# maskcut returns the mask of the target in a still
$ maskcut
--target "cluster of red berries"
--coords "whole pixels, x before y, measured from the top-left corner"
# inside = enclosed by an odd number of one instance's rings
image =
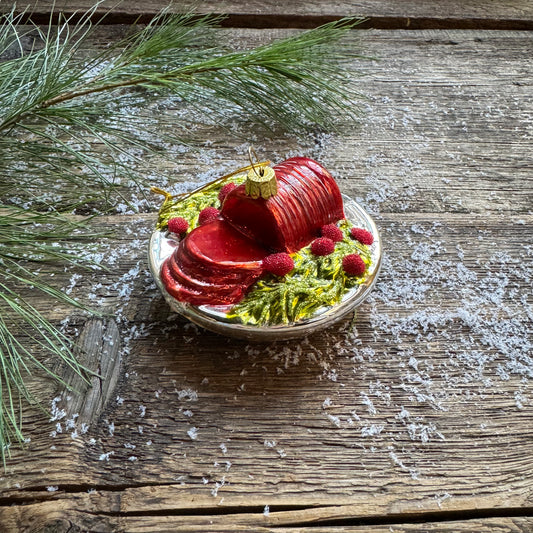
[[[213,207],[206,207],[200,211],[198,219],[198,225],[204,225],[208,223],[213,221],[219,217],[220,212],[217,208]]]
[[[320,231],[321,237],[314,240],[311,244],[311,251],[314,255],[321,256],[326,256],[330,254],[334,251],[336,243],[343,240],[343,232],[334,224],[323,225]]]
[[[262,264],[264,270],[275,275],[280,276],[284,276],[293,270],[294,266],[294,261],[291,256],[287,253],[282,252],[280,253],[275,253],[269,255],[263,259]]]
[[[362,244],[370,246],[374,240],[372,233],[366,230],[361,228],[357,228],[353,227],[350,231],[351,236]]]
[[[236,188],[236,184],[232,182],[229,182],[222,186],[222,187],[219,192],[218,197],[219,200],[221,204],[223,203],[226,197],[232,190]]]
[[[180,235],[186,233],[189,227],[189,224],[187,220],[181,217],[175,217],[168,220],[168,230],[173,233]]]
[[[355,254],[348,254],[343,258],[342,263],[343,269],[347,275],[357,276],[358,277],[363,275],[366,269],[366,265],[363,260],[358,254],[354,253]]]
[[[320,256],[326,256],[330,254],[334,251],[335,246],[335,242],[329,238],[325,237],[321,237],[314,240],[311,244],[310,248],[313,255]]]
[[[338,226],[334,224],[328,224],[321,227],[320,233],[322,238],[327,238],[336,243],[342,241],[344,237],[342,230]]]
[[[311,243],[311,252],[317,256],[326,256],[332,253],[335,248],[335,244],[343,239],[343,232],[334,224],[328,224],[321,228],[321,236]],[[283,276],[291,272],[294,267],[294,262],[291,256],[286,253],[275,253],[266,257],[262,262],[264,270],[278,276]],[[356,276],[362,276],[366,269],[366,265],[363,259],[358,254],[354,253],[345,256],[342,261],[343,270],[347,275]],[[373,243],[373,235],[369,232],[361,228],[352,228],[350,232],[351,236],[363,244],[370,245]]]
[[[314,240],[311,244],[311,252],[317,256],[326,256],[330,254],[334,251],[336,243],[343,240],[343,232],[334,224],[329,224],[322,227],[320,231],[320,237]],[[344,257],[342,262],[345,273],[349,275],[358,276],[362,276],[366,269],[366,265],[363,260],[359,255],[354,253]],[[354,228],[350,229],[350,235],[356,240],[365,245],[371,245],[373,242],[373,235],[368,231],[362,228]]]

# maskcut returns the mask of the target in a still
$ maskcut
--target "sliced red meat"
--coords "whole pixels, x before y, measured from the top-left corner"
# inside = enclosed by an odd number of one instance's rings
[[[221,294],[228,292],[228,287],[232,287],[241,286],[245,289],[246,285],[239,281],[226,279],[223,283],[213,283],[212,278],[201,276],[203,277],[196,277],[192,276],[181,268],[177,262],[175,255],[173,254],[168,261],[168,268],[170,273],[174,279],[184,286],[188,287],[196,291],[208,291]]]
[[[247,288],[241,285],[227,285],[223,291],[220,286],[214,286],[208,290],[205,287],[201,290],[195,289],[188,285],[184,285],[177,280],[170,271],[168,261],[163,263],[161,270],[161,278],[167,292],[177,300],[195,305],[201,305],[208,304],[213,305],[234,304],[242,299]]]
[[[236,303],[242,298],[245,292],[262,274],[261,260],[268,254],[267,250],[244,235],[223,220],[218,219],[194,229],[179,245],[162,266],[161,277],[168,292],[178,299],[195,305]]]

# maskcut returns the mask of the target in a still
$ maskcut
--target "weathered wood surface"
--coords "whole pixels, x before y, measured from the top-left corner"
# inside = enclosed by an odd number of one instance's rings
[[[386,259],[378,286],[355,319],[300,341],[254,345],[205,333],[169,311],[150,280],[144,251],[156,214],[102,216],[96,223],[103,228],[126,228],[117,242],[103,238],[99,245],[113,271],[85,275],[74,283],[70,273],[55,272],[55,277],[77,297],[115,315],[91,319],[49,302],[38,302],[57,323],[70,314],[69,330],[91,349],[85,362],[105,377],[82,395],[62,394],[45,381],[35,379],[34,392],[47,406],[56,398],[51,422],[38,409],[26,411],[27,451],[14,450],[1,482],[0,521],[2,531],[217,531],[528,532],[533,526],[532,353],[532,293],[531,57],[532,35],[524,32],[450,31],[372,31],[364,39],[380,61],[356,66],[367,74],[357,82],[369,97],[362,125],[335,138],[320,136],[306,144],[305,152],[321,160],[338,178],[343,191],[359,199],[376,217],[385,241]],[[213,144],[200,153],[186,153],[178,164],[185,178],[208,169],[205,160],[213,159],[224,169],[240,160],[243,140],[203,125]],[[297,151],[300,139],[261,141],[261,150],[276,159]],[[287,32],[242,30],[231,32],[238,43],[254,45]],[[99,36],[105,43],[114,30],[107,28]]]
[[[263,1],[203,0],[193,4],[195,12],[222,14],[228,16],[223,25],[238,27],[270,28],[277,27],[307,28],[347,16],[366,18],[365,27],[386,29],[397,28],[420,29],[436,28],[475,29],[504,29],[533,30],[533,8],[531,3],[518,0],[507,0],[503,2],[481,2],[474,0],[438,2],[413,0],[392,3],[382,0],[326,2],[319,0],[284,3],[274,0]],[[101,4],[97,13],[111,12],[107,20],[113,23],[129,23],[139,20],[146,20],[169,6],[167,0],[148,0],[144,2],[125,2],[119,3],[109,0]],[[95,3],[91,0],[62,0],[54,2],[50,0],[28,0],[17,3],[18,10],[28,8],[39,21],[48,20],[51,6],[70,14],[92,8]],[[171,10],[177,11],[190,8],[190,3],[176,2],[170,5]],[[8,9],[12,6],[7,3],[4,9]]]

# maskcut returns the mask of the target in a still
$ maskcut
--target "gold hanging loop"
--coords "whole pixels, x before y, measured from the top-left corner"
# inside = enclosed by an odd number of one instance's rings
[[[248,190],[250,178],[252,174],[252,181],[257,180],[261,182],[271,182],[266,191],[267,186],[263,185],[252,185],[253,193],[249,195],[254,199],[260,197],[267,198],[277,193],[277,184],[274,171],[270,166],[271,162],[267,160],[265,161],[259,161],[254,149],[251,146],[248,151],[249,155],[250,165],[240,168],[210,182],[192,191],[174,195],[158,187],[154,186],[150,188],[150,192],[164,196],[164,204],[169,201],[175,199],[177,202],[182,201],[219,183],[223,183],[236,175],[248,172],[246,182],[246,194],[249,194]],[[255,158],[255,163],[252,159],[252,153]],[[265,191],[261,192],[264,187]]]
[[[255,158],[256,164],[260,161],[253,147],[250,144],[248,151],[248,155],[249,159],[252,169],[258,177],[262,177],[264,174],[264,168],[262,165],[259,169],[259,172],[257,172],[252,156]]]
[[[150,189],[151,192],[157,194],[164,196],[165,200],[164,201],[166,202],[171,200],[172,198],[172,194],[158,187],[154,186],[153,185]]]

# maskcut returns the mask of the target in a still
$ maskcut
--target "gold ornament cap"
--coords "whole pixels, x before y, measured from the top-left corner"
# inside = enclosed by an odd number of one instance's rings
[[[248,172],[245,184],[245,190],[246,194],[254,199],[261,197],[267,199],[277,194],[278,189],[276,177],[274,169],[272,167],[264,166],[266,167],[253,168]]]
[[[267,199],[277,194],[278,190],[276,177],[274,169],[268,166],[269,162],[265,162],[259,163],[256,152],[251,145],[248,150],[249,159],[251,164],[247,176],[245,184],[245,194],[254,199],[262,198]],[[256,162],[254,165],[253,157],[255,157]]]

